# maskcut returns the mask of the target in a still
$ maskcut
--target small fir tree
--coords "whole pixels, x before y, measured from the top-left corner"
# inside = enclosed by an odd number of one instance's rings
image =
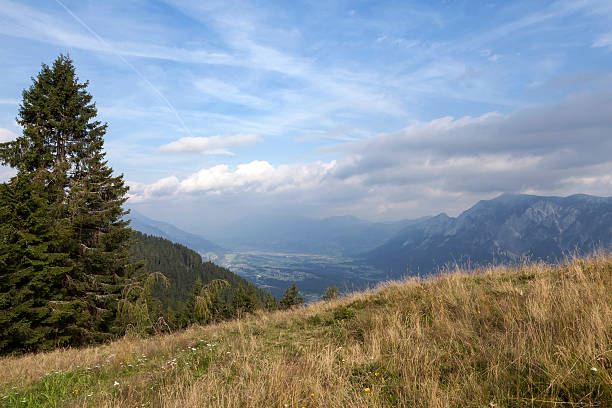
[[[322,300],[327,301],[329,301],[337,298],[338,293],[338,289],[335,285],[332,287],[327,287],[327,288],[322,296]]]
[[[250,313],[252,313],[256,310],[261,308],[261,301],[257,298],[257,294],[254,285],[249,284],[246,291],[245,296],[246,306],[245,310]]]
[[[290,287],[288,287],[284,293],[283,297],[280,302],[280,309],[289,309],[300,305],[304,303],[304,299],[299,296],[299,290],[297,289],[295,283]]]
[[[194,323],[204,324],[209,322],[216,318],[219,311],[219,294],[230,288],[230,284],[226,281],[222,279],[216,279],[203,286],[199,279],[195,283],[192,293],[188,301],[184,307],[180,321],[181,328]]]
[[[235,315],[239,316],[243,315],[246,311],[247,305],[247,301],[245,292],[243,286],[238,286],[234,291],[232,295],[232,308]]]
[[[279,303],[276,297],[275,297],[269,293],[267,293],[264,300],[264,306],[265,310],[270,311],[277,310],[279,307]]]

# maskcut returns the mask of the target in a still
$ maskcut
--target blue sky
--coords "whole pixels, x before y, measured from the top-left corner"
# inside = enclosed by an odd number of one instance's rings
[[[410,218],[442,211],[454,214],[477,201],[506,191],[563,195],[577,193],[612,195],[612,137],[612,3],[608,0],[547,1],[363,1],[245,2],[180,0],[158,1],[18,1],[0,0],[0,140],[8,140],[20,131],[15,122],[21,92],[40,69],[40,62],[51,63],[59,53],[70,53],[81,79],[88,80],[102,120],[110,123],[105,145],[109,162],[132,185],[129,205],[147,214],[202,232],[209,223],[221,223],[250,213],[285,212],[318,217],[351,214],[370,219]],[[0,168],[0,177],[7,179],[11,170]]]

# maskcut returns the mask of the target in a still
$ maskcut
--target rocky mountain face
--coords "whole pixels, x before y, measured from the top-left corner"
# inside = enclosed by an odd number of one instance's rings
[[[449,263],[467,265],[520,261],[526,257],[535,260],[555,261],[567,254],[588,252],[598,248],[612,248],[612,197],[599,197],[584,195],[575,195],[567,197],[547,197],[505,194],[491,200],[481,201],[455,218],[442,214],[406,227],[383,245],[363,255],[367,262],[383,270],[390,278],[408,274],[428,274]]]

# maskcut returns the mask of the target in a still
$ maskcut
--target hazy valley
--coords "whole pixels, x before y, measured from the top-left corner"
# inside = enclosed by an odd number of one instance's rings
[[[567,255],[588,253],[596,249],[612,249],[612,198],[578,195],[564,198],[504,194],[494,199],[479,202],[456,217],[450,217],[445,214],[387,223],[370,222],[352,217],[335,217],[319,220],[297,217],[276,218],[272,217],[246,218],[203,236],[183,231],[169,224],[152,220],[137,212],[131,214],[133,228],[149,234],[160,236],[194,249],[206,258],[229,269],[280,298],[287,286],[295,283],[308,301],[317,300],[327,287],[336,286],[344,293],[369,287],[385,280],[417,275],[426,276],[450,265],[468,266],[520,262],[526,259],[555,262]]]

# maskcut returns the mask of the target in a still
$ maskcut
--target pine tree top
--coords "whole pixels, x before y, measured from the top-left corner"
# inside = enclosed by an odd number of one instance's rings
[[[36,78],[32,77],[33,84],[22,92],[23,100],[19,108],[17,122],[23,129],[23,134],[13,141],[0,144],[0,163],[16,168],[19,173],[28,173],[42,168],[52,169],[65,163],[73,169],[78,170],[82,166],[83,158],[98,154],[102,155],[103,139],[107,125],[96,120],[97,110],[92,95],[87,91],[88,81],[80,82],[70,56],[60,55],[53,63],[51,67],[43,63],[41,70]]]

